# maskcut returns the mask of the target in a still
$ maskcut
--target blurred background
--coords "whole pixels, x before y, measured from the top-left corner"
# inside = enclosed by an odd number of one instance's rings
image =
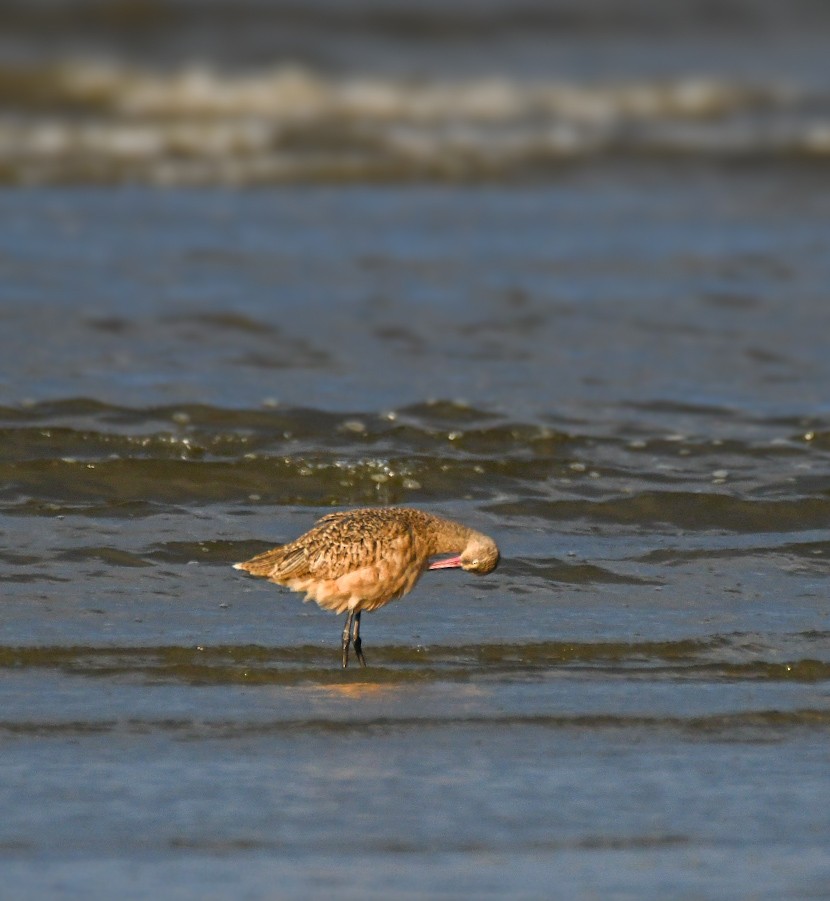
[[[448,4],[394,0],[284,2],[280,0],[7,0],[0,11],[0,97],[4,111],[0,133],[0,179],[9,184],[56,183],[255,184],[430,179],[462,181],[558,175],[567,164],[600,166],[624,159],[649,164],[680,156],[688,162],[747,160],[763,163],[824,160],[829,149],[826,43],[830,10],[811,0],[734,0],[721,4],[679,0],[659,4],[610,0],[478,0]]]
[[[423,0],[2,0],[0,14],[0,753],[0,865],[9,897],[159,898],[420,897],[799,899],[825,897],[830,878],[827,746],[830,735],[830,352],[830,190],[830,5],[814,0],[551,0]],[[409,598],[368,616],[361,629],[369,668],[339,670],[339,621],[270,584],[244,578],[229,565],[297,535],[334,507],[411,503],[493,534],[503,551],[500,569],[485,579],[430,572]]]

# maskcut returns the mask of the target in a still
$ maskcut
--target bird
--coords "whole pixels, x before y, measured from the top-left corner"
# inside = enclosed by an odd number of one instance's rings
[[[486,574],[495,570],[500,558],[499,550],[493,538],[459,523],[414,508],[402,507],[367,507],[329,513],[318,520],[311,529],[294,540],[233,566],[238,569],[305,594],[304,601],[314,600],[322,609],[346,615],[342,639],[342,668],[348,667],[350,644],[361,666],[366,666],[360,635],[361,613],[375,610],[410,592],[426,570],[457,568],[476,574]],[[430,562],[430,558],[447,554],[453,555]]]

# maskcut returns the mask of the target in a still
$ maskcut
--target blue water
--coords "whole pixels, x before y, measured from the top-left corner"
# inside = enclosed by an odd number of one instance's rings
[[[827,810],[830,646],[827,600],[828,529],[827,201],[815,178],[786,168],[776,172],[618,171],[521,186],[292,188],[251,191],[36,189],[1,192],[0,575],[2,579],[0,865],[9,897],[168,898],[442,897],[795,899],[824,897],[830,881]],[[497,538],[504,562],[491,577],[431,572],[410,597],[364,619],[367,670],[339,670],[340,621],[276,587],[245,578],[229,564],[300,533],[325,511],[367,503],[409,503],[461,519]]]

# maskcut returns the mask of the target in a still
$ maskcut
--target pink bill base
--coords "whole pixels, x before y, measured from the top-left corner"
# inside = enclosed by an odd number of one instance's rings
[[[461,566],[461,556],[455,556],[431,563],[428,568],[431,570],[449,568],[457,568]]]

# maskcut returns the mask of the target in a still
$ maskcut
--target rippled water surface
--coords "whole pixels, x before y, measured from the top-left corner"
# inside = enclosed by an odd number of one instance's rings
[[[3,644],[0,650],[4,815],[0,843],[10,883],[30,898],[71,885],[95,894],[114,881],[130,883],[133,896],[220,897],[231,883],[258,897],[285,895],[487,894],[547,897],[554,878],[563,896],[698,897],[819,897],[827,885],[830,635],[827,607],[830,495],[828,406],[826,203],[807,179],[692,174],[681,181],[652,175],[515,189],[274,189],[264,193],[28,190],[4,193],[0,502]],[[490,578],[431,572],[409,598],[368,617],[363,629],[368,670],[338,669],[339,620],[229,568],[231,563],[300,533],[328,508],[406,502],[467,521],[497,538],[505,561]]]
[[[632,4],[610,25],[587,7],[554,13],[529,2],[449,15],[436,9],[339,12],[340,44],[299,8],[257,31],[242,3],[233,41],[220,48],[223,3],[198,20],[179,3],[163,22],[150,7],[118,54],[103,60],[89,49],[113,45],[112,23],[96,4],[43,4],[44,45],[26,44],[31,12],[23,4],[0,11],[0,180],[0,370],[0,869],[8,897],[161,898],[452,898],[801,899],[826,897],[830,883],[830,401],[830,195],[826,190],[826,55],[798,16],[779,27],[777,5],[736,3],[717,28],[681,3],[680,32],[654,10]],[[466,522],[498,540],[503,562],[491,576],[428,572],[410,596],[363,618],[366,669],[339,669],[340,620],[230,565],[299,534],[332,508],[407,503]],[[512,60],[511,76],[494,80],[472,38]],[[190,45],[214,60],[197,71],[178,65]],[[292,65],[262,48],[293,34]],[[704,45],[709,53],[705,84],[690,63]]]

